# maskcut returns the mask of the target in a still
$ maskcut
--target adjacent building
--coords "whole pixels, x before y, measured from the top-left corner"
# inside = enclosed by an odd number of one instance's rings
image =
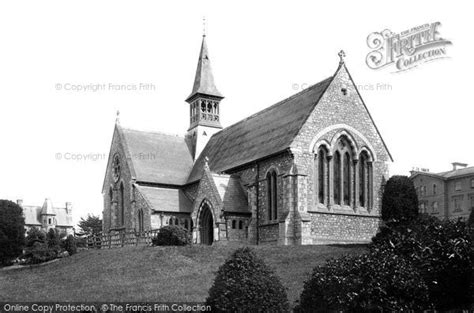
[[[462,218],[467,219],[470,213],[474,208],[474,167],[468,167],[467,164],[456,162],[452,164],[452,170],[439,173],[432,173],[426,170],[420,171],[411,171],[411,178],[415,186],[419,200],[419,209],[421,213],[426,213],[438,217],[442,219],[446,218],[453,219]]]
[[[42,206],[37,206],[23,205],[23,200],[17,200],[17,204],[23,209],[23,214],[25,218],[25,227],[26,231],[34,227],[47,231],[52,228],[56,229],[61,233],[68,235],[74,233],[72,218],[72,205],[70,202],[66,202],[64,207],[55,207],[50,199],[46,198]]]
[[[388,170],[392,158],[344,62],[342,50],[339,55],[340,61],[334,74],[300,92],[230,126],[224,128],[221,123],[221,101],[225,98],[215,86],[205,35],[202,41],[192,93],[186,98],[189,108],[189,116],[172,118],[187,118],[190,126],[184,136],[124,128],[117,122],[115,126],[102,190],[104,198],[103,227],[105,232],[129,230],[140,231],[159,228],[165,225],[180,225],[192,231],[194,243],[206,244],[233,241],[254,244],[301,244],[362,243],[369,242],[376,233],[380,222],[381,189],[389,175]]]

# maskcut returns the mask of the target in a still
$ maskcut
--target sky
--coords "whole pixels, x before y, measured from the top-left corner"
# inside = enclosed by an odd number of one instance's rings
[[[436,172],[452,169],[450,163],[457,161],[474,165],[474,147],[471,140],[473,113],[471,96],[474,48],[468,0],[451,5],[440,1],[400,1],[383,3],[379,1],[130,1],[45,1],[1,1],[0,9],[0,199],[23,199],[25,205],[41,205],[48,196],[57,207],[72,201],[74,222],[90,214],[101,214],[103,203],[101,191],[117,111],[120,111],[120,124],[125,127],[184,135],[189,125],[189,106],[184,101],[191,91],[203,32],[203,17],[206,17],[206,38],[217,87],[225,97],[221,104],[221,121],[224,127],[232,124],[334,74],[339,62],[338,52],[342,49],[346,52],[345,62],[361,94],[395,161],[391,166],[391,174],[407,175],[414,166]],[[370,69],[366,63],[366,56],[371,50],[366,43],[369,34],[387,29],[395,33],[440,21],[439,34],[453,43],[446,47],[446,58],[422,64],[409,71],[395,72],[394,68]]]

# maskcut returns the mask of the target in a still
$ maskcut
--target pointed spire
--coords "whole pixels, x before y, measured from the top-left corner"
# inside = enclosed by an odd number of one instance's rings
[[[195,79],[192,91],[190,95],[186,100],[187,101],[197,94],[212,96],[219,98],[223,98],[222,94],[218,91],[215,85],[207,47],[205,34],[203,34],[202,44],[199,57],[198,64],[196,72]]]
[[[53,208],[53,205],[51,199],[47,198],[46,198],[43,204],[41,212],[42,215],[55,215]]]

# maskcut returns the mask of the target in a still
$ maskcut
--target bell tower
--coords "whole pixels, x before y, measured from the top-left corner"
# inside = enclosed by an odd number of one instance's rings
[[[189,146],[194,159],[196,160],[206,145],[211,136],[222,129],[220,122],[220,101],[224,98],[215,86],[206,41],[206,36],[204,33],[203,37],[193,88],[191,93],[186,100],[190,107],[190,125],[186,137]]]

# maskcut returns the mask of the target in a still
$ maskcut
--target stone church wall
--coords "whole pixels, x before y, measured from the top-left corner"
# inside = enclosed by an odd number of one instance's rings
[[[367,242],[376,234],[379,222],[383,186],[388,177],[388,165],[391,161],[383,142],[345,68],[341,68],[326,92],[318,103],[293,143],[291,149],[294,154],[295,162],[299,174],[306,175],[308,181],[307,194],[307,211],[311,220],[303,223],[302,232],[308,234],[309,238],[303,242],[316,244],[330,242]],[[323,141],[331,143],[332,138],[342,130],[346,131],[355,141],[358,148],[369,147],[377,159],[372,163],[373,180],[372,187],[373,199],[371,211],[360,213],[356,210],[342,214],[333,213],[331,208],[322,209],[317,207],[315,189],[315,156],[311,148],[316,136],[320,135],[318,142]],[[351,184],[355,183],[353,179]]]
[[[108,167],[106,171],[104,194],[103,230],[108,231],[112,229],[133,228],[133,214],[131,206],[131,197],[132,191],[130,170],[127,164],[122,145],[119,140],[119,137],[117,133],[117,129],[115,129],[109,157]],[[116,153],[120,154],[121,174],[118,182],[114,182],[112,174],[113,159]],[[124,188],[124,224],[120,224],[120,208],[119,210],[120,202],[120,184],[122,181]],[[113,196],[111,201],[109,194],[110,187],[113,191]]]

